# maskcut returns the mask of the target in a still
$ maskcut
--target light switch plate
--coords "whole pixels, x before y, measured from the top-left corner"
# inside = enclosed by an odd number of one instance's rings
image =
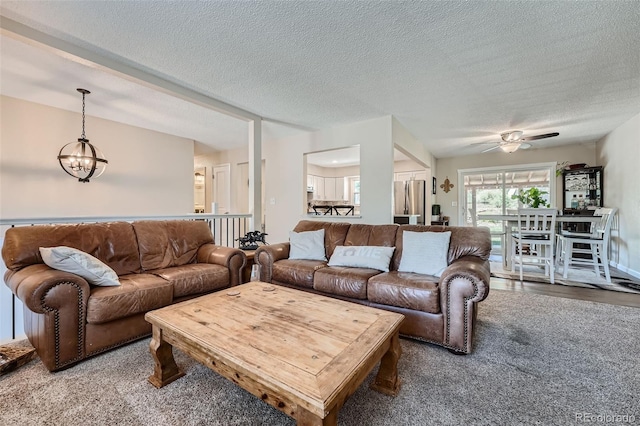
[[[457,201],[452,201],[451,205],[453,206],[451,207],[457,207],[458,204]]]

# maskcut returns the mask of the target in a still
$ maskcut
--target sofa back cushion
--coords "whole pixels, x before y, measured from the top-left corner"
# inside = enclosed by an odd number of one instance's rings
[[[193,221],[186,220],[160,221],[146,220],[132,223],[138,244],[142,269],[146,271],[184,265],[195,262],[197,257],[197,251],[202,245],[214,242],[209,225],[206,221],[197,220]]]
[[[331,256],[336,246],[341,245],[345,245],[345,238],[350,227],[350,224],[345,222],[329,222],[306,220],[304,220],[299,222],[293,230],[293,231],[298,232],[315,231],[321,229],[325,229],[325,253],[328,260]]]
[[[394,224],[383,225],[352,224],[349,229],[344,244],[346,246],[377,246],[394,247],[396,243],[396,234],[399,226]]]
[[[398,270],[403,250],[403,231],[423,232],[427,231],[434,232],[438,232],[451,231],[447,260],[448,264],[461,257],[471,255],[479,257],[484,260],[488,260],[491,252],[491,243],[490,232],[487,227],[451,227],[435,226],[413,225],[401,225],[397,233],[395,243],[396,247],[391,264],[391,270]]]
[[[141,272],[141,267],[137,241],[131,224],[126,222],[112,222],[110,223],[77,224],[42,225],[13,227],[6,231],[2,254],[6,267],[14,271],[33,264],[43,263],[39,248],[45,247],[68,246],[90,254],[112,268],[119,275]]]

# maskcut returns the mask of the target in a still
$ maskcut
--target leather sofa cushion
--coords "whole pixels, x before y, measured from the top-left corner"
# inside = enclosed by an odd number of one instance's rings
[[[313,288],[314,273],[318,270],[326,267],[327,263],[323,261],[309,260],[294,260],[284,259],[274,263],[273,267],[272,280],[279,282],[295,285],[307,288]]]
[[[209,292],[229,286],[229,269],[223,266],[214,264],[198,263],[151,271],[152,274],[157,275],[170,282],[173,287],[173,298]]]
[[[117,275],[123,275],[140,272],[140,259],[136,237],[131,224],[126,222],[113,222],[109,223],[77,224],[22,226],[11,228],[6,231],[4,244],[2,248],[2,255],[8,269],[17,270],[33,264],[44,263],[38,247],[47,247],[66,246],[80,250],[91,255],[106,264],[115,271]]]
[[[97,324],[106,322],[163,307],[172,303],[173,297],[173,287],[171,283],[158,276],[150,274],[132,274],[119,277],[122,285],[115,287],[98,287],[92,288],[87,307],[87,322]]]
[[[438,277],[408,272],[401,272],[394,271],[373,276],[368,282],[367,297],[369,301],[385,305],[393,306],[435,314],[441,313],[440,304],[439,287],[437,281]]]
[[[385,225],[351,224],[345,239],[344,246],[379,246],[394,247],[396,242],[396,234],[399,226],[394,224]]]
[[[325,222],[306,220],[304,220],[299,222],[293,230],[294,232],[315,231],[321,229],[325,229],[325,253],[328,260],[331,256],[336,246],[341,245],[345,245],[345,238],[350,227],[350,223],[340,222]]]
[[[313,288],[318,291],[331,294],[347,297],[365,300],[367,299],[367,281],[373,276],[380,274],[379,270],[364,268],[342,267],[326,267],[316,271],[313,280]]]
[[[141,266],[144,271],[149,271],[193,263],[196,259],[198,250],[202,245],[214,242],[208,223],[200,220],[190,221],[181,220],[169,221],[157,221],[148,220],[134,222],[132,225],[137,237],[140,255]]]

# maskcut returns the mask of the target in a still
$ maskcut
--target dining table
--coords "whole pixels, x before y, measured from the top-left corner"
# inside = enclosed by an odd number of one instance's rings
[[[477,219],[479,221],[503,221],[505,232],[505,246],[503,252],[503,263],[507,270],[511,270],[512,260],[510,255],[512,248],[512,229],[518,227],[518,214],[478,214]],[[556,225],[561,228],[563,223],[593,223],[600,220],[600,216],[586,215],[556,215]]]

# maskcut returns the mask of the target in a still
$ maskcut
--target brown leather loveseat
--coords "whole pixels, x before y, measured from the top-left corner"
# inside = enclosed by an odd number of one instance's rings
[[[14,227],[6,232],[2,255],[8,270],[5,275],[5,282],[24,304],[24,327],[28,338],[46,367],[51,371],[68,367],[86,358],[149,335],[152,327],[144,319],[145,312],[240,283],[240,273],[246,262],[246,255],[239,249],[215,246],[208,223],[204,221],[150,221]],[[116,272],[121,285],[107,287],[93,286],[80,276],[51,268],[43,263],[39,247],[68,246],[90,254],[105,263]]]
[[[326,261],[289,259],[290,243],[283,243],[260,247],[255,254],[256,261],[261,267],[261,280],[334,297],[403,314],[405,318],[400,331],[402,335],[443,346],[457,353],[471,353],[478,303],[487,297],[489,290],[490,271],[488,258],[491,250],[490,229],[482,227],[458,227],[403,225],[369,225],[303,220],[294,228],[294,232],[315,231],[324,228],[326,256],[328,260],[337,246],[378,246],[395,247],[388,272],[365,268],[328,266]],[[403,249],[403,231],[423,232],[427,231],[436,232],[451,231],[447,261],[448,265],[440,277],[398,271]]]

